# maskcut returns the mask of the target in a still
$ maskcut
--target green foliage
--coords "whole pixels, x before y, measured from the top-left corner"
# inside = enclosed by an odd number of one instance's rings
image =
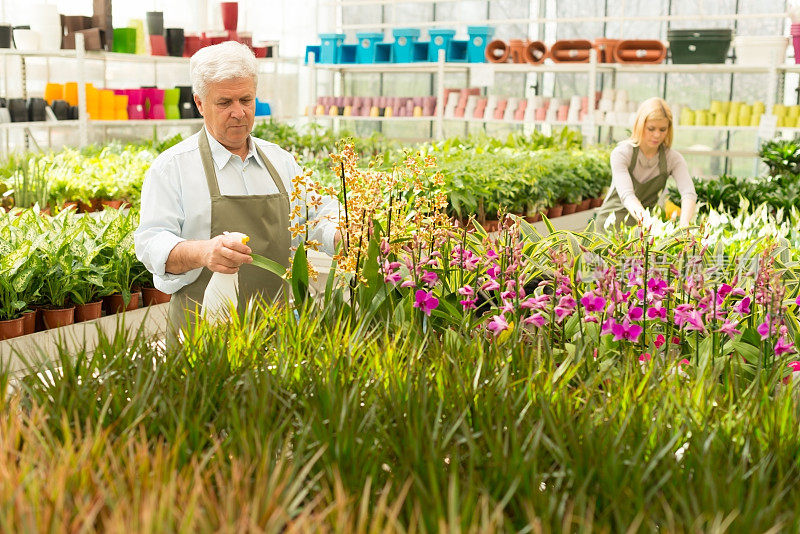
[[[761,147],[759,154],[763,161],[769,169],[769,176],[785,175],[796,175],[800,174],[800,141],[794,139],[792,140],[774,140],[765,142]]]

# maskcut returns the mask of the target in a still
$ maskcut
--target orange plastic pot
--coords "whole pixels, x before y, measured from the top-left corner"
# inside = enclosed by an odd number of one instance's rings
[[[620,41],[619,39],[600,38],[596,38],[593,44],[595,49],[597,50],[597,54],[598,62],[603,63],[612,63],[616,61],[614,53]]]
[[[655,40],[623,40],[617,46],[614,52],[616,61],[622,63],[632,63],[655,64],[662,63],[666,57],[667,49],[661,41]]]
[[[0,321],[0,341],[10,339],[24,335],[24,321],[22,317],[13,319]]]
[[[68,308],[63,308],[51,309],[45,308],[41,309],[42,319],[45,329],[51,329],[74,324],[74,317],[75,307],[70,307]]]
[[[497,39],[489,42],[485,50],[485,56],[487,60],[492,63],[505,63],[508,59],[510,50],[505,41]]]
[[[550,58],[555,62],[589,62],[590,58],[590,51],[592,47],[592,43],[587,40],[563,40],[555,42],[550,50]]]
[[[99,299],[98,301],[76,306],[75,311],[75,322],[81,322],[98,319],[102,316],[102,309],[103,301]]]
[[[509,56],[513,63],[526,63],[526,50],[528,42],[527,40],[517,39],[511,39],[509,42]]]
[[[541,64],[546,58],[548,54],[548,50],[545,44],[541,41],[529,41],[525,48],[525,59],[527,63],[534,64]]]
[[[148,306],[166,303],[171,300],[171,295],[163,292],[155,288],[143,287],[142,289],[143,301],[145,306]]]

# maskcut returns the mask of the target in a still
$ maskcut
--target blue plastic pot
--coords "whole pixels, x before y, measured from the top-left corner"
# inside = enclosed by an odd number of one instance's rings
[[[469,38],[467,53],[467,61],[473,63],[479,63],[486,62],[485,53],[486,46],[494,34],[495,28],[487,26],[468,26],[467,30]]]

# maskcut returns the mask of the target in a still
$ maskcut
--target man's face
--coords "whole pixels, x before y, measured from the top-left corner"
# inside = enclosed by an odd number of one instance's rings
[[[210,134],[225,147],[232,151],[240,150],[247,145],[247,140],[254,124],[256,89],[253,80],[249,78],[237,78],[208,85],[206,97],[201,101],[198,95],[194,96],[198,109],[204,118],[205,125]]]

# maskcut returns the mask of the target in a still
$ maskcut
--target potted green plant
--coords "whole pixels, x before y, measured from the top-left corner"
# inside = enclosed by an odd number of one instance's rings
[[[96,261],[106,245],[88,232],[84,232],[81,239],[76,239],[72,241],[73,252],[78,260],[75,265],[78,276],[72,288],[71,295],[72,301],[76,304],[75,315],[75,322],[81,322],[101,318],[103,301],[100,295],[105,286],[105,278],[108,265],[104,262]]]
[[[133,232],[136,226],[135,214],[112,210],[107,212],[112,219],[105,228],[101,236],[107,245],[102,255],[107,265],[107,269],[104,287],[102,293],[105,297],[106,309],[108,313],[117,313],[121,311],[128,311],[139,307],[139,295],[138,290],[132,291],[144,276],[145,270],[139,267],[140,263],[134,253]]]
[[[27,303],[20,299],[19,288],[24,286],[26,273],[23,267],[27,260],[30,247],[29,243],[12,250],[4,250],[0,258],[0,340],[8,339],[23,335],[24,331],[22,312],[25,308]]]
[[[74,323],[74,314],[75,308],[70,299],[74,288],[80,281],[82,273],[79,262],[72,250],[71,241],[75,236],[75,230],[65,224],[58,228],[48,240],[39,247],[44,264],[42,285],[40,295],[45,306],[42,310],[42,317],[45,328],[54,328]]]

